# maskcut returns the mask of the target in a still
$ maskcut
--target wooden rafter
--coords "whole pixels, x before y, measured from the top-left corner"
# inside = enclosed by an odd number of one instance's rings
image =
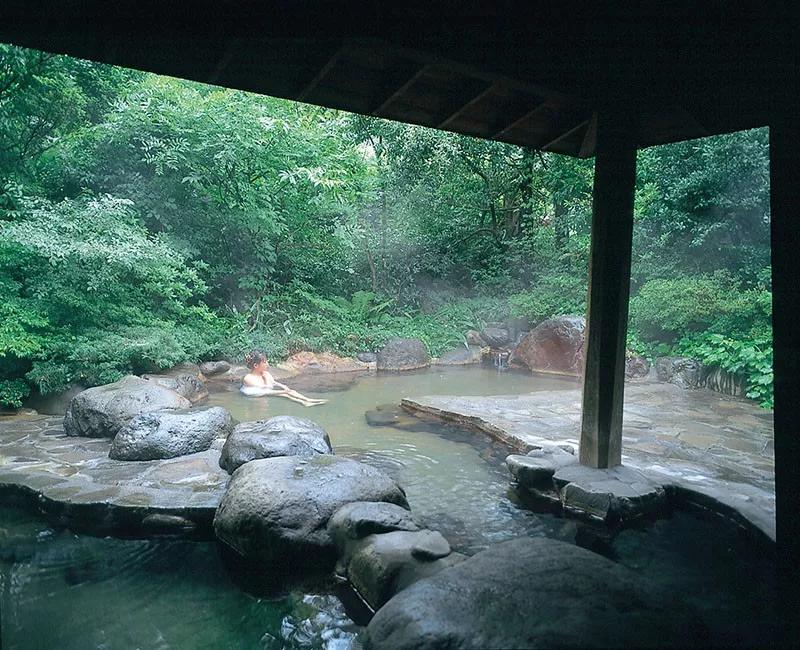
[[[419,79],[425,75],[431,66],[426,64],[416,69],[414,73],[400,86],[381,102],[377,107],[369,112],[373,115],[378,116],[394,102],[408,91],[410,87],[414,85]]]
[[[345,44],[334,52],[311,80],[303,88],[296,98],[297,101],[306,101],[309,96],[329,74],[330,72],[350,49],[349,44]]]
[[[491,94],[500,86],[500,81],[494,81],[485,86],[482,90],[457,109],[435,125],[435,128],[442,129],[446,128],[457,119],[467,113],[471,108]]]
[[[573,135],[588,125],[591,119],[584,119],[579,123],[565,130],[560,132],[557,136],[545,143],[538,146],[539,149],[546,151],[556,144]]]
[[[516,117],[510,122],[504,125],[498,130],[486,136],[489,139],[497,139],[502,137],[551,104],[546,101],[537,105],[531,109]]]

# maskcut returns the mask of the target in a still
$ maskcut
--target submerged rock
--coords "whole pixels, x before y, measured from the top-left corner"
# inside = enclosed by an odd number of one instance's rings
[[[104,437],[113,438],[132,419],[138,415],[166,409],[187,409],[191,407],[191,402],[174,391],[136,376],[129,375],[114,383],[87,389],[79,393],[71,400],[64,419],[64,429],[66,434],[70,436]]]
[[[328,434],[320,425],[308,419],[291,416],[277,416],[267,420],[245,422],[236,426],[228,437],[223,447],[219,462],[220,466],[231,474],[243,464],[258,459],[286,456],[310,456],[316,454],[332,454],[332,448]]]
[[[222,360],[217,361],[207,361],[200,364],[199,369],[202,374],[208,377],[228,372],[231,368],[231,364],[229,362]]]
[[[326,526],[332,515],[345,504],[356,501],[380,501],[408,507],[404,491],[387,475],[363,463],[330,455],[315,455],[307,458],[283,457],[256,460],[246,463],[234,472],[214,518],[214,527],[217,537],[241,557],[253,562],[256,570],[273,567],[288,571],[304,568],[332,568],[336,559],[335,546]]]
[[[495,545],[454,566],[413,584],[396,595],[378,611],[367,628],[365,648],[376,650],[496,648],[681,647],[707,644],[707,632],[699,618],[689,607],[669,596],[628,569],[582,548],[546,538],[523,538]]]
[[[430,357],[426,348],[422,341],[412,338],[392,338],[386,344],[377,354],[377,369],[393,371],[417,369],[430,366]]]
[[[586,326],[584,318],[563,316],[543,322],[525,336],[513,352],[514,360],[523,362],[531,371],[542,372],[549,372],[579,376],[583,373],[584,359],[584,338]]]
[[[396,594],[419,580],[433,575],[464,560],[463,554],[451,553],[450,545],[440,533],[428,529],[412,532],[400,531],[371,535],[350,545],[342,562],[346,568],[346,575],[354,588],[373,610],[379,609]]]
[[[174,391],[189,400],[192,404],[196,404],[208,398],[209,394],[206,385],[197,375],[188,374],[173,375],[144,375],[142,378]]]
[[[382,426],[413,430],[420,427],[420,420],[407,412],[403,408],[396,404],[379,405],[373,410],[365,411],[365,420],[371,426]]]
[[[113,441],[109,453],[109,457],[116,460],[141,461],[171,458],[204,451],[210,448],[215,438],[227,436],[233,427],[232,415],[225,409],[219,406],[182,411],[169,410],[143,414],[135,417],[117,433]]]

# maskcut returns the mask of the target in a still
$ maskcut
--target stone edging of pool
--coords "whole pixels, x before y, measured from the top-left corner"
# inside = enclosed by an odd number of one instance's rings
[[[66,437],[63,430],[63,418],[44,416],[0,419],[3,435],[0,439],[0,497],[7,502],[21,502],[56,523],[67,525],[77,531],[96,535],[113,533],[124,536],[149,536],[161,534],[177,534],[206,539],[213,539],[213,517],[229,479],[228,474],[218,466],[220,441],[207,451],[165,460],[147,461],[118,461],[108,458],[110,439]]]
[[[769,456],[763,461],[755,450],[771,441],[771,431],[754,405],[707,391],[684,391],[669,384],[647,384],[627,386],[623,438],[623,465],[639,470],[664,488],[670,503],[706,510],[723,516],[770,542],[775,542],[774,472]],[[565,390],[490,397],[461,397],[429,396],[402,399],[402,407],[413,415],[454,425],[498,439],[522,454],[545,444],[564,444],[577,449],[580,418],[580,395],[578,391]],[[701,440],[699,432],[707,431],[718,435],[708,440],[721,447],[728,438],[733,449],[719,452],[715,446],[706,449],[690,444],[689,440]],[[749,425],[758,431],[754,444],[749,446],[741,441]],[[666,407],[667,411],[663,427],[653,414]],[[710,405],[708,414],[698,409],[705,404]],[[691,417],[703,419],[696,423]]]

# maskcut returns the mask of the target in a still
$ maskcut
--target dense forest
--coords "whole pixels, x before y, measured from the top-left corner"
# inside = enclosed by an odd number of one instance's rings
[[[53,393],[76,381],[88,385],[112,381],[125,372],[151,371],[184,362],[221,357],[239,358],[251,346],[260,346],[275,360],[301,348],[348,353],[374,349],[392,335],[420,337],[434,354],[463,341],[465,330],[511,316],[525,316],[535,323],[553,315],[584,313],[586,294],[593,163],[512,146],[18,48],[0,46],[0,405],[18,406],[32,390]],[[684,354],[747,376],[749,397],[771,406],[772,369],[767,130],[755,130],[643,150],[638,157],[629,348],[645,355]]]

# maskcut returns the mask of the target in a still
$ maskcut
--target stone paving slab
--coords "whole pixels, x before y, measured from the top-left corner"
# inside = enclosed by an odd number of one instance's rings
[[[626,386],[623,420],[623,464],[639,469],[673,494],[696,495],[699,505],[718,509],[761,531],[771,539],[775,540],[775,496],[773,430],[772,414],[743,399],[726,396],[707,390],[684,390],[670,384],[637,381]],[[488,397],[478,396],[432,396],[403,399],[402,406],[416,415],[433,418],[484,433],[504,441],[523,454],[545,442],[572,445],[577,451],[580,426],[581,393],[571,390]]]
[[[67,437],[63,431],[62,417],[26,416],[0,418],[0,497],[27,499],[41,512],[62,523],[97,534],[114,533],[135,536],[153,534],[152,518],[144,522],[149,515],[161,515],[162,532],[212,537],[211,522],[230,476],[219,467],[219,444],[208,451],[165,460],[143,461],[118,461],[107,458],[111,440]]]

